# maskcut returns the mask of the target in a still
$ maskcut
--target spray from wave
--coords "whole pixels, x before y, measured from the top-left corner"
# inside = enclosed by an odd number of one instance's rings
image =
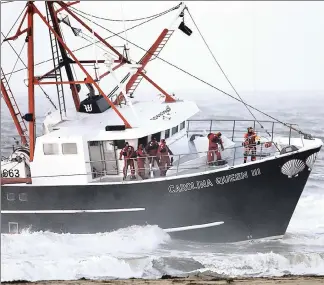
[[[19,235],[2,235],[1,251],[2,253],[2,281],[17,280],[47,280],[60,279],[69,280],[84,277],[95,278],[102,277],[119,278],[142,277],[145,267],[150,261],[145,258],[145,254],[148,254],[170,240],[169,235],[156,226],[139,227],[135,226],[109,233],[90,235],[57,234],[49,232],[37,232],[33,233],[25,232]]]
[[[33,233],[25,232],[20,235],[2,235],[2,274],[1,281],[24,280],[34,281],[41,280],[70,280],[84,277],[91,279],[142,278],[159,278],[164,274],[183,276],[187,274],[207,271],[230,276],[280,276],[286,274],[324,274],[324,251],[310,251],[308,246],[319,246],[324,240],[324,234],[319,241],[312,236],[289,234],[281,241],[266,241],[248,242],[244,245],[230,244],[200,244],[171,240],[170,236],[157,226],[134,226],[108,233],[89,235],[57,234],[49,232],[37,232]],[[300,248],[307,245],[308,249],[302,252]],[[299,247],[299,252],[295,252],[296,247]]]

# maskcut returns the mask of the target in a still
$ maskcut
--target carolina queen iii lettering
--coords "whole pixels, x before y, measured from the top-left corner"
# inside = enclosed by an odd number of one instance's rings
[[[237,181],[250,178],[249,177],[248,172],[248,171],[243,171],[245,172],[242,172],[226,175],[218,177],[215,180],[216,184],[220,184],[221,185],[234,182]],[[249,173],[250,171],[252,177],[261,175],[261,171],[260,168],[256,168],[258,169],[253,169],[249,171]]]
[[[223,185],[229,183],[231,183],[249,178],[248,171],[242,171],[244,172],[240,172],[226,175],[222,176],[216,177],[214,181],[210,179],[188,182],[186,183],[169,185],[168,189],[169,193],[178,193],[212,187],[214,186],[214,182],[217,185]],[[250,177],[253,177],[261,175],[261,171],[258,167],[257,169],[253,169],[249,172],[251,173]]]
[[[232,182],[234,182],[240,180],[247,179],[248,177],[248,172],[246,171],[244,172],[243,172],[232,174],[227,175],[219,177],[218,176],[215,180],[216,184],[226,184]]]
[[[210,179],[206,179],[206,180],[197,181],[185,183],[181,184],[171,185],[168,187],[169,193],[177,193],[199,189],[206,188],[214,186],[211,180]]]

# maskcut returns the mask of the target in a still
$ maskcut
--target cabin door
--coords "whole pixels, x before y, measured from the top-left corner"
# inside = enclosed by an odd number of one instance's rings
[[[89,141],[89,152],[91,164],[92,173],[92,177],[95,178],[107,175],[117,175],[118,173],[116,155],[115,151],[114,146],[111,146],[112,142],[106,141]]]
[[[148,136],[140,138],[138,140],[138,147],[141,143],[145,149],[146,145],[147,147],[148,141]]]
[[[117,162],[116,149],[113,141],[105,141],[103,145],[103,152],[104,156],[105,164],[106,175],[118,175],[118,167]]]

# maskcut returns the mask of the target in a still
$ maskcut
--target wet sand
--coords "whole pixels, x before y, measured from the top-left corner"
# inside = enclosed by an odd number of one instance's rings
[[[238,285],[270,285],[274,284],[287,285],[313,285],[324,284],[324,276],[290,276],[267,278],[238,278],[197,276],[181,277],[164,276],[160,279],[153,280],[143,279],[109,280],[103,281],[82,279],[73,281],[44,281],[32,282],[24,281],[0,282],[3,284],[25,284],[42,285],[40,284],[49,285],[95,285],[113,284],[120,285],[184,285],[223,285],[227,284]]]

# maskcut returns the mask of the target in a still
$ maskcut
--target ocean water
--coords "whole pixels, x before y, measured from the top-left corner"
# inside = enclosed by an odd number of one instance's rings
[[[106,278],[159,278],[164,274],[179,275],[189,273],[208,271],[233,276],[278,276],[286,274],[324,274],[324,149],[320,154],[290,223],[286,234],[281,241],[253,241],[234,244],[204,244],[172,240],[168,234],[154,224],[143,227],[135,226],[112,232],[90,235],[55,234],[50,232],[25,232],[20,235],[1,235],[1,281],[19,280],[51,280],[55,279],[66,280],[84,277],[97,279]],[[281,120],[297,123],[304,131],[309,132],[324,140],[324,92],[302,93],[269,92],[261,94],[253,94],[246,97],[247,101]],[[243,105],[223,98],[219,94],[198,102],[202,111],[197,118],[252,118]],[[1,125],[1,143],[2,155],[7,155],[10,151],[13,137],[16,133],[4,104],[2,104]],[[44,105],[37,105],[41,116],[47,108],[44,100]]]

